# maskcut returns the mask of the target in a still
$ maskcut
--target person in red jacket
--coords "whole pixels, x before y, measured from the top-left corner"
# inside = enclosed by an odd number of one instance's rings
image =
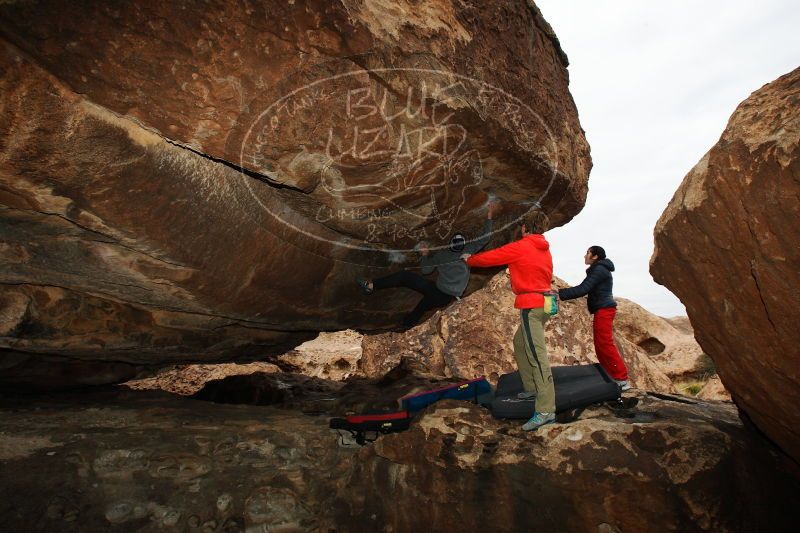
[[[533,232],[542,230],[541,213],[533,213],[522,220],[520,226],[520,239],[498,248],[473,255],[466,254],[462,256],[470,267],[486,267],[508,265],[512,289],[515,295],[515,308],[520,309],[520,324],[514,336],[514,353],[525,391],[519,394],[520,398],[536,397],[536,411],[531,419],[522,426],[524,430],[532,430],[555,420],[555,391],[544,336],[544,326],[550,316],[544,312],[544,293],[551,290],[553,264],[549,244],[543,235]]]

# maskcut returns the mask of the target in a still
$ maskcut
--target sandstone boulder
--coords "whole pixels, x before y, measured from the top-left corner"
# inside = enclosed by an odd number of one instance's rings
[[[697,395],[697,398],[707,400],[718,400],[731,401],[731,395],[725,388],[719,376],[714,376],[705,383],[700,391]]]
[[[656,281],[668,287],[686,306],[698,342],[715,363],[719,376],[739,407],[745,411],[755,424],[796,460],[800,460],[800,412],[795,407],[800,396],[800,349],[797,342],[797,325],[800,320],[797,289],[800,284],[800,217],[800,68],[760,88],[737,107],[718,142],[688,174],[655,227],[656,250],[651,260],[651,271]]]
[[[397,530],[412,530],[418,519],[432,530],[459,530],[464,523],[476,528],[512,532],[530,530],[533,522],[542,531],[646,531],[654,528],[667,531],[744,531],[770,529],[785,519],[770,510],[772,498],[788,503],[797,499],[796,481],[785,473],[765,473],[745,455],[764,444],[750,445],[753,435],[743,431],[731,404],[676,403],[645,396],[631,419],[611,417],[606,410],[591,411],[572,424],[555,424],[527,434],[514,424],[496,421],[480,408],[448,402],[427,413],[410,431],[378,441],[367,453],[376,461],[357,464],[353,486],[357,488],[360,479],[390,479],[394,490],[373,494],[379,502],[373,508],[383,520],[398,525]],[[771,450],[758,455],[769,464],[780,464]],[[440,511],[445,508],[455,513],[456,521]],[[401,509],[416,509],[413,517]],[[785,487],[777,493],[774,483]]]
[[[401,294],[395,302],[366,301],[351,281],[358,275],[376,275],[416,262],[413,249],[421,238],[441,246],[456,229],[471,235],[479,229],[490,197],[503,203],[498,232],[529,209],[542,209],[553,227],[568,222],[584,205],[591,160],[568,87],[567,61],[552,30],[531,1],[497,2],[479,7],[448,0],[433,3],[339,2],[143,2],[115,4],[97,0],[78,3],[48,0],[0,3],[0,254],[0,345],[4,386],[65,386],[74,374],[94,382],[120,380],[145,368],[192,362],[247,361],[277,355],[326,330],[383,328],[397,324],[414,299]],[[64,369],[71,361],[84,366],[74,372]]]
[[[346,330],[337,332],[323,332],[317,337],[278,357],[276,363],[286,371],[296,372],[309,376],[338,381],[342,381],[357,374],[358,365],[362,354],[362,339],[363,335],[353,330]]]
[[[143,373],[135,379],[125,382],[125,386],[137,390],[161,390],[182,395],[192,395],[204,388],[207,383],[214,381],[220,381],[230,376],[260,374],[298,374],[303,376],[335,381],[342,381],[357,374],[357,369],[361,354],[362,335],[351,330],[329,333],[320,333],[318,337],[299,346],[275,358],[273,363],[256,362],[247,364],[225,363],[208,365],[200,364],[178,365]]]
[[[617,333],[646,352],[665,374],[673,381],[691,377],[708,378],[716,373],[713,365],[694,338],[694,332],[687,319],[685,323],[675,319],[669,320],[650,313],[634,302],[623,298],[617,298],[618,312],[615,322]]]
[[[694,330],[688,317],[684,316],[675,316],[671,317],[665,318],[671,325],[680,331],[684,333],[694,335]]]
[[[634,302],[621,298],[617,298],[619,311],[615,324],[620,335],[645,351],[655,365],[671,379],[674,389],[683,394],[717,400],[732,400],[718,377],[714,364],[710,357],[704,353],[694,337],[694,331],[687,317],[675,317],[668,319],[651,314]],[[705,391],[701,397],[700,391]]]
[[[185,396],[189,396],[198,392],[210,381],[222,380],[230,376],[272,373],[281,373],[281,369],[275,365],[270,363],[255,362],[243,364],[227,363],[208,365],[199,364],[189,365],[177,365],[152,372],[153,375],[144,375],[125,382],[124,386],[136,390],[160,390]]]

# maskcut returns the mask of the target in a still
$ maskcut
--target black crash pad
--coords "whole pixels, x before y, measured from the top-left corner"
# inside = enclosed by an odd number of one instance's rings
[[[583,407],[600,402],[614,400],[620,397],[621,393],[619,386],[605,371],[599,364],[551,367],[554,381],[556,401],[556,412],[560,413],[571,409]],[[512,419],[530,418],[536,410],[535,399],[527,400],[518,400],[516,395],[524,389],[518,371],[500,376],[490,408],[495,418]]]

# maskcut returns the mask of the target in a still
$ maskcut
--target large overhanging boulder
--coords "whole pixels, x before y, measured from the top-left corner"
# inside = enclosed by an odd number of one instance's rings
[[[745,411],[756,425],[796,460],[800,460],[800,367],[797,329],[800,322],[800,300],[797,295],[800,282],[800,110],[800,68],[757,90],[736,109],[719,141],[688,174],[655,228],[656,250],[650,263],[653,277],[677,295],[686,306],[699,343],[715,362],[720,378],[741,409]]]
[[[490,197],[504,202],[498,233],[532,208],[548,214],[551,227],[567,223],[584,205],[591,160],[568,87],[566,60],[551,29],[532,2],[519,1],[477,8],[458,2],[416,3],[308,2],[60,2],[56,0],[0,4],[0,110],[0,350],[5,384],[25,374],[24,383],[50,385],[105,382],[129,376],[142,367],[189,361],[253,360],[282,352],[321,331],[357,327],[370,330],[395,325],[414,302],[404,294],[391,301],[363,298],[351,280],[414,264],[413,248],[422,238],[442,246],[456,229],[472,236],[479,230]],[[69,367],[79,359],[86,367]]]

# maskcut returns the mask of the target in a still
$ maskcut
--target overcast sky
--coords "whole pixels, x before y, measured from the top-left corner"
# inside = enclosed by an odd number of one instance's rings
[[[736,106],[759,87],[800,66],[800,0],[723,1],[719,0],[536,0],[545,17],[553,27],[570,61],[570,88],[592,151],[593,164],[586,207],[570,224],[547,233],[553,251],[556,275],[575,285],[584,278],[583,255],[590,244],[603,245],[616,267],[614,295],[628,298],[661,316],[683,315],[686,311],[674,295],[654,282],[649,273],[649,260],[653,250],[653,227],[685,175],[717,141]]]

